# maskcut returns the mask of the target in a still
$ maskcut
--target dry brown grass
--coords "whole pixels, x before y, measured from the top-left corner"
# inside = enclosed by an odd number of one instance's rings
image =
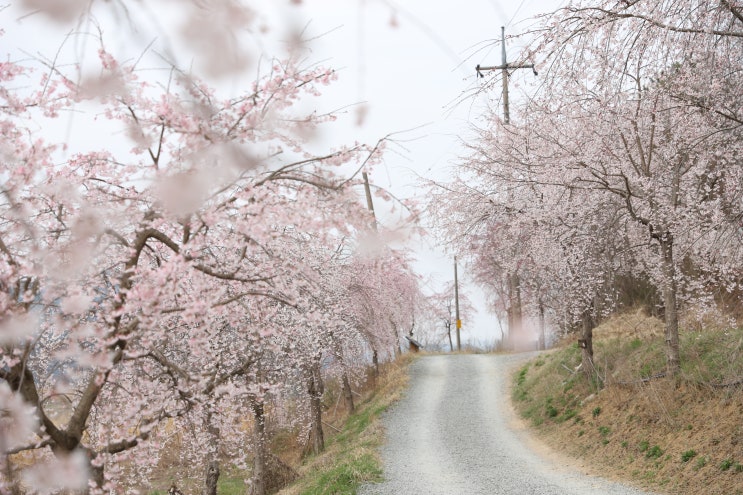
[[[701,334],[696,328],[682,333],[682,373],[679,380],[642,379],[662,370],[664,364],[662,323],[639,313],[629,313],[614,319],[596,330],[595,339],[599,379],[589,380],[580,373],[570,373],[580,361],[580,354],[573,344],[536,359],[524,373],[521,386],[514,384],[514,404],[517,410],[529,418],[549,445],[578,458],[596,474],[631,481],[659,493],[675,494],[743,495],[743,389],[739,387],[718,387],[711,384],[729,383],[743,376],[743,363],[740,353],[743,331],[734,329],[708,328]],[[598,390],[599,382],[607,386]]]
[[[326,451],[318,456],[311,456],[297,469],[301,477],[297,483],[279,492],[280,495],[320,494],[329,493],[352,493],[353,487],[361,483],[376,480],[381,473],[381,463],[377,450],[383,441],[384,433],[379,416],[392,404],[400,398],[408,383],[407,367],[415,357],[407,353],[394,362],[383,365],[379,377],[368,381],[369,386],[353,415],[344,419],[339,431],[330,431]]]
[[[604,339],[617,338],[632,339],[636,338],[643,339],[650,339],[659,337],[664,334],[664,325],[663,321],[655,317],[649,316],[640,309],[636,309],[619,314],[614,316],[609,320],[598,326],[594,331],[594,339],[599,340]]]

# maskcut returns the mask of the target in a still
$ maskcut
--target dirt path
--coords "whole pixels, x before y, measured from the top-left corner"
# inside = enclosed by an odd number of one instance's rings
[[[386,415],[387,443],[382,452],[386,482],[361,488],[361,495],[436,495],[476,494],[503,495],[642,495],[647,493],[582,473],[574,462],[560,462],[559,457],[533,439],[512,412],[507,391],[510,370],[528,355],[443,355],[422,357],[412,365],[410,387],[405,397]]]

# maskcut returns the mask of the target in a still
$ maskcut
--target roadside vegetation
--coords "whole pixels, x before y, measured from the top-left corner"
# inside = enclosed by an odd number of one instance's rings
[[[405,354],[392,361],[381,365],[378,378],[369,377],[366,387],[358,389],[359,399],[353,413],[349,413],[343,406],[339,383],[328,382],[323,400],[326,448],[320,455],[314,455],[295,429],[279,428],[272,429],[268,467],[266,477],[266,492],[288,495],[354,494],[361,483],[381,481],[382,469],[378,450],[384,438],[379,418],[400,396],[408,381],[407,369],[414,356]],[[165,445],[164,450],[173,452],[174,458],[164,460],[152,484],[153,488],[145,492],[151,495],[166,495],[173,484],[184,494],[201,493],[203,473],[176,461],[178,444]],[[237,469],[225,472],[219,478],[217,489],[218,495],[241,495],[252,492],[249,480],[253,477],[251,465],[242,470]],[[247,425],[246,434],[253,428]]]
[[[711,324],[700,327],[685,325],[680,336],[682,362],[680,374],[674,379],[663,376],[665,368],[663,322],[640,312],[630,312],[612,318],[595,329],[595,372],[588,374],[581,369],[581,350],[576,343],[568,341],[555,350],[540,356],[515,371],[512,392],[514,406],[548,443],[571,456],[579,458],[598,475],[621,478],[660,493],[679,494],[738,495],[743,493],[743,329]]]
[[[365,482],[382,481],[382,467],[378,452],[384,437],[379,417],[395,402],[399,399],[408,382],[407,368],[414,358],[412,354],[405,354],[395,361],[385,365],[376,386],[359,406],[354,414],[349,416],[340,430],[332,432],[325,451],[322,455],[308,457],[298,468],[299,478],[293,485],[280,492],[281,495],[296,495],[355,494],[358,487]]]

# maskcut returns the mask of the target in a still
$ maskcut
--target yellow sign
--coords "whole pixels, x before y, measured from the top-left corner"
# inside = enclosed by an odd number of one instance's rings
[[[461,329],[462,325],[462,323],[461,319],[457,319],[459,320],[456,320],[456,327],[457,329]]]

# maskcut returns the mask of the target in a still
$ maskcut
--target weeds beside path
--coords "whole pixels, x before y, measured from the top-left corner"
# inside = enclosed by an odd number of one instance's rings
[[[328,441],[326,451],[321,455],[308,458],[299,469],[300,479],[293,485],[279,492],[280,495],[306,495],[355,494],[359,486],[363,483],[381,480],[382,468],[378,450],[384,438],[380,417],[392,403],[399,399],[408,382],[407,368],[414,358],[410,355],[405,355],[395,362],[385,365],[379,378],[375,390],[370,397],[358,405],[356,412],[349,417],[340,432],[332,432]]]
[[[595,359],[599,373],[590,378],[575,370],[580,361],[580,351],[574,344],[542,355],[519,368],[514,376],[513,403],[518,412],[534,426],[544,440],[560,451],[579,458],[596,474],[629,480],[659,492],[672,494],[743,495],[743,390],[738,386],[725,386],[743,375],[743,331],[707,329],[703,332],[683,332],[682,337],[682,374],[678,383],[652,377],[662,370],[664,360],[662,334],[653,330],[655,324],[650,318],[634,315],[598,328],[595,332]]]

